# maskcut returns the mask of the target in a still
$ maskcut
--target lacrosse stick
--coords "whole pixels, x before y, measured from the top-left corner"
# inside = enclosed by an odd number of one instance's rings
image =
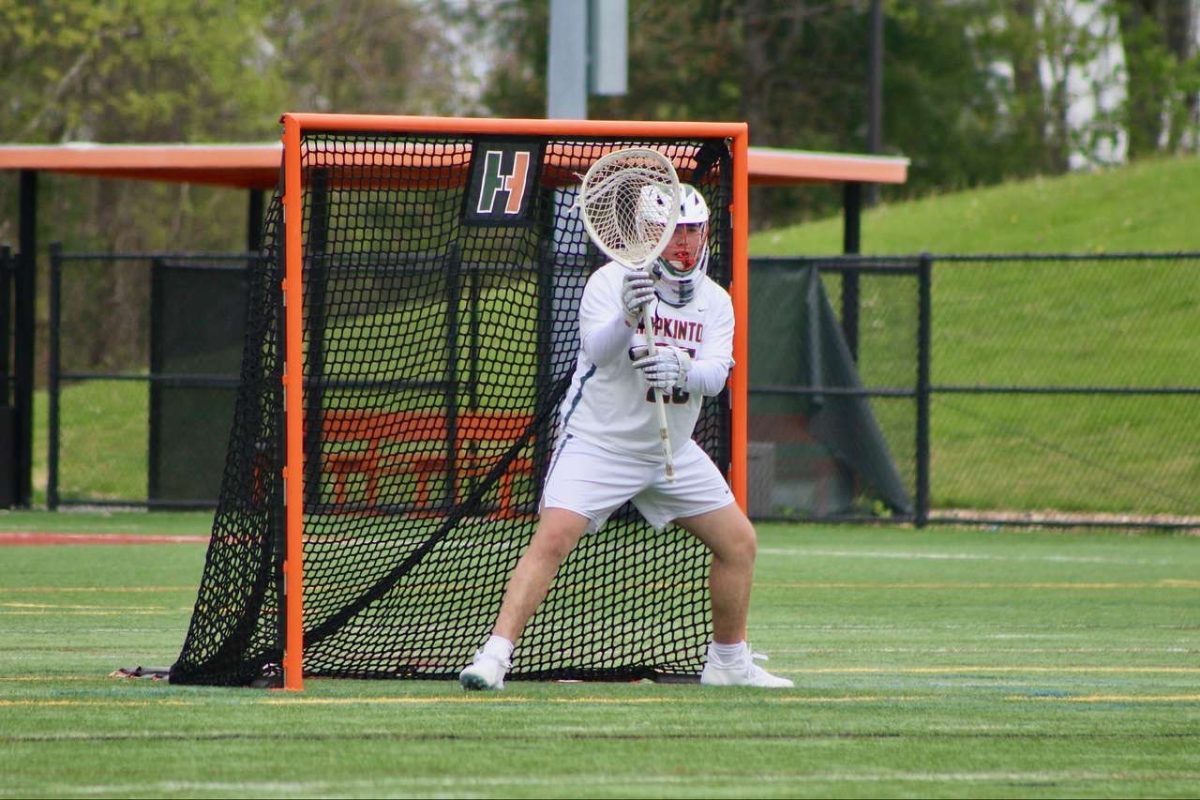
[[[630,148],[612,152],[602,157],[591,166],[582,180],[577,203],[586,231],[599,250],[612,260],[630,269],[647,270],[665,249],[671,238],[679,215],[681,190],[677,174],[671,161],[658,151],[644,148]],[[665,477],[673,482],[675,475],[663,396],[656,388],[653,392],[665,462]],[[652,312],[649,304],[642,306],[648,356],[656,355]]]

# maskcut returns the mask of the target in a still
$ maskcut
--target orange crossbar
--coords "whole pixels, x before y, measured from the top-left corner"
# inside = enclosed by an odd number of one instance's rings
[[[525,133],[539,135],[687,138],[692,137],[734,137],[748,129],[745,123],[534,119],[514,119],[336,114],[314,113],[284,114],[284,120],[294,119],[304,128],[332,131],[439,133],[518,135]]]

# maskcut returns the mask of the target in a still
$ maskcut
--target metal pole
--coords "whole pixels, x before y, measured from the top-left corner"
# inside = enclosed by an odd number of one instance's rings
[[[588,3],[577,0],[550,0],[549,43],[547,77],[547,118],[587,119],[587,101]]]
[[[149,505],[160,498],[162,488],[160,478],[162,463],[160,456],[162,440],[162,411],[164,386],[154,378],[164,374],[163,317],[165,312],[164,305],[165,262],[157,257],[150,261],[150,328],[149,369],[150,379],[148,388],[149,400],[148,448],[147,455],[147,500]]]
[[[47,508],[55,511],[59,504],[58,488],[59,468],[60,423],[61,315],[62,243],[55,242],[50,245],[49,344],[48,389],[48,441],[47,464]]]
[[[847,345],[853,359],[857,362],[858,358],[859,306],[859,273],[853,269],[848,269],[843,273],[842,286],[842,326]],[[862,183],[848,182],[844,184],[843,239],[843,252],[848,255],[858,254],[860,250]]]
[[[12,314],[12,284],[14,265],[11,248],[6,245],[0,247],[0,406],[10,406],[10,371],[11,367],[10,356],[13,319]]]
[[[248,199],[247,232],[246,251],[252,253],[257,253],[261,247],[263,226],[264,200],[262,191],[257,189],[250,189]]]
[[[917,406],[916,413],[916,487],[915,520],[916,527],[924,527],[928,520],[930,496],[930,410],[931,388],[931,295],[932,257],[926,252],[920,256],[918,269],[919,293],[918,326],[918,364],[916,394]]]
[[[16,495],[14,499],[17,506],[30,506],[32,490],[33,404],[36,319],[36,289],[37,171],[21,170],[20,175],[19,257],[15,282],[14,337],[14,376],[15,386],[13,435]]]
[[[331,177],[328,168],[310,168],[308,189],[309,223],[306,229],[302,265],[307,267],[303,285],[308,296],[304,297],[307,370],[303,380],[307,389],[304,399],[305,430],[304,441],[305,487],[311,494],[311,508],[321,507],[321,455],[324,412],[324,383],[326,379],[325,346],[327,316],[326,299],[330,277],[330,256],[327,252],[331,209],[330,189]]]

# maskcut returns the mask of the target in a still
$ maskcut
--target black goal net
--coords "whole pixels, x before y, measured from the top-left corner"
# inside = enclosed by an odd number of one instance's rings
[[[554,444],[559,408],[579,351],[576,310],[590,272],[603,263],[572,206],[579,177],[596,158],[617,147],[654,147],[666,153],[712,208],[710,276],[725,286],[730,280],[732,168],[729,140],[339,132],[307,130],[301,137],[304,364],[303,675],[351,678],[454,678],[490,632],[507,577],[534,531],[541,483]],[[170,677],[174,683],[277,685],[285,643],[284,391],[284,216],[279,192],[269,208],[263,257],[253,271],[240,386],[211,539],[191,625]],[[510,679],[629,679],[697,675],[709,634],[708,551],[675,525],[658,533],[628,504],[570,555],[515,650]],[[694,437],[724,470],[730,463],[729,392],[708,400]]]

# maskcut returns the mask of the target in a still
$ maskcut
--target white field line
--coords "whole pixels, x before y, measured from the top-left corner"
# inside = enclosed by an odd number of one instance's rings
[[[424,705],[476,703],[490,705],[498,703],[506,703],[540,705],[580,704],[585,705],[631,705],[674,704],[680,702],[679,696],[644,698],[608,698],[590,697],[568,698],[531,698],[485,695],[481,696],[449,697],[381,697],[347,698],[304,698],[296,697],[268,698],[264,703],[272,705]],[[778,694],[763,700],[770,702],[825,704],[876,703],[883,702],[908,702],[930,699],[913,695],[890,695],[798,696]],[[715,695],[688,698],[688,702],[715,700]]]
[[[151,610],[141,606],[130,607],[111,605],[94,605],[76,604],[0,602],[0,609],[41,610],[76,610],[133,612],[141,610]],[[169,609],[160,608],[152,610],[164,611]]]
[[[673,694],[669,696],[634,698],[575,697],[537,698],[508,695],[479,695],[417,697],[399,696],[333,698],[304,697],[265,697],[252,703],[273,706],[426,706],[449,705],[544,705],[635,706],[677,704],[681,698]],[[1191,674],[1200,673],[1200,668],[1169,668],[1159,667],[1137,668],[1077,667],[1050,668],[960,667],[924,668],[887,669],[872,668],[784,669],[775,671],[795,675],[834,674],[910,674],[925,675],[1035,672],[1040,673],[1098,673],[1113,674],[1142,673],[1155,674],[1174,673]],[[210,701],[197,699],[162,698],[131,700],[86,698],[29,698],[25,699],[0,699],[0,708],[73,707],[145,707],[208,706]],[[825,705],[918,702],[937,698],[923,695],[849,695],[827,696],[780,692],[761,698],[764,703]],[[1052,697],[1012,695],[1005,700],[1061,702],[1200,702],[1200,694],[1091,695]],[[717,694],[699,689],[696,695],[688,698],[691,703],[718,702]]]
[[[913,560],[1027,562],[1070,563],[1098,563],[1128,565],[1132,564],[1143,565],[1179,566],[1178,561],[1163,559],[1130,559],[1117,557],[1052,555],[1021,555],[1015,556],[946,552],[839,550],[816,548],[791,547],[785,548],[767,547],[758,549],[759,555],[846,558]]]
[[[1123,784],[1170,781],[1194,781],[1200,778],[1199,771],[1140,772],[1136,771],[1055,770],[1015,771],[903,771],[779,773],[773,772],[699,772],[688,775],[615,775],[611,773],[584,774],[565,771],[557,775],[493,776],[393,776],[352,780],[270,781],[203,781],[169,780],[115,783],[31,785],[0,789],[1,796],[23,796],[31,793],[70,796],[111,794],[122,796],[149,795],[162,797],[211,792],[244,796],[250,795],[345,794],[354,790],[375,795],[425,791],[442,798],[449,790],[486,791],[509,787],[620,786],[652,787],[730,785],[745,788],[756,784],[955,783],[1031,783],[1098,782]]]
[[[206,705],[206,703],[190,700],[177,700],[165,699],[143,700],[91,699],[47,699],[8,700],[0,698],[0,708],[25,707],[124,707],[193,706]]]
[[[59,586],[9,587],[0,587],[0,594],[24,594],[35,593],[39,594],[52,593],[90,593],[99,594],[185,592],[197,592],[197,584],[188,586],[154,586],[132,587],[63,587]]]
[[[900,674],[923,675],[945,674],[1022,673],[1051,674],[1200,674],[1200,667],[1146,666],[1119,667],[1113,666],[1035,666],[955,665],[951,666],[908,667],[847,667],[825,668],[772,668],[774,672],[802,675],[825,674],[878,674],[883,675]]]
[[[12,610],[0,608],[0,616],[43,616],[50,614],[61,616],[96,616],[100,617],[131,616],[149,616],[190,612],[192,608],[172,609],[124,609],[104,611],[96,610],[64,610],[60,608],[30,609],[16,609]]]

